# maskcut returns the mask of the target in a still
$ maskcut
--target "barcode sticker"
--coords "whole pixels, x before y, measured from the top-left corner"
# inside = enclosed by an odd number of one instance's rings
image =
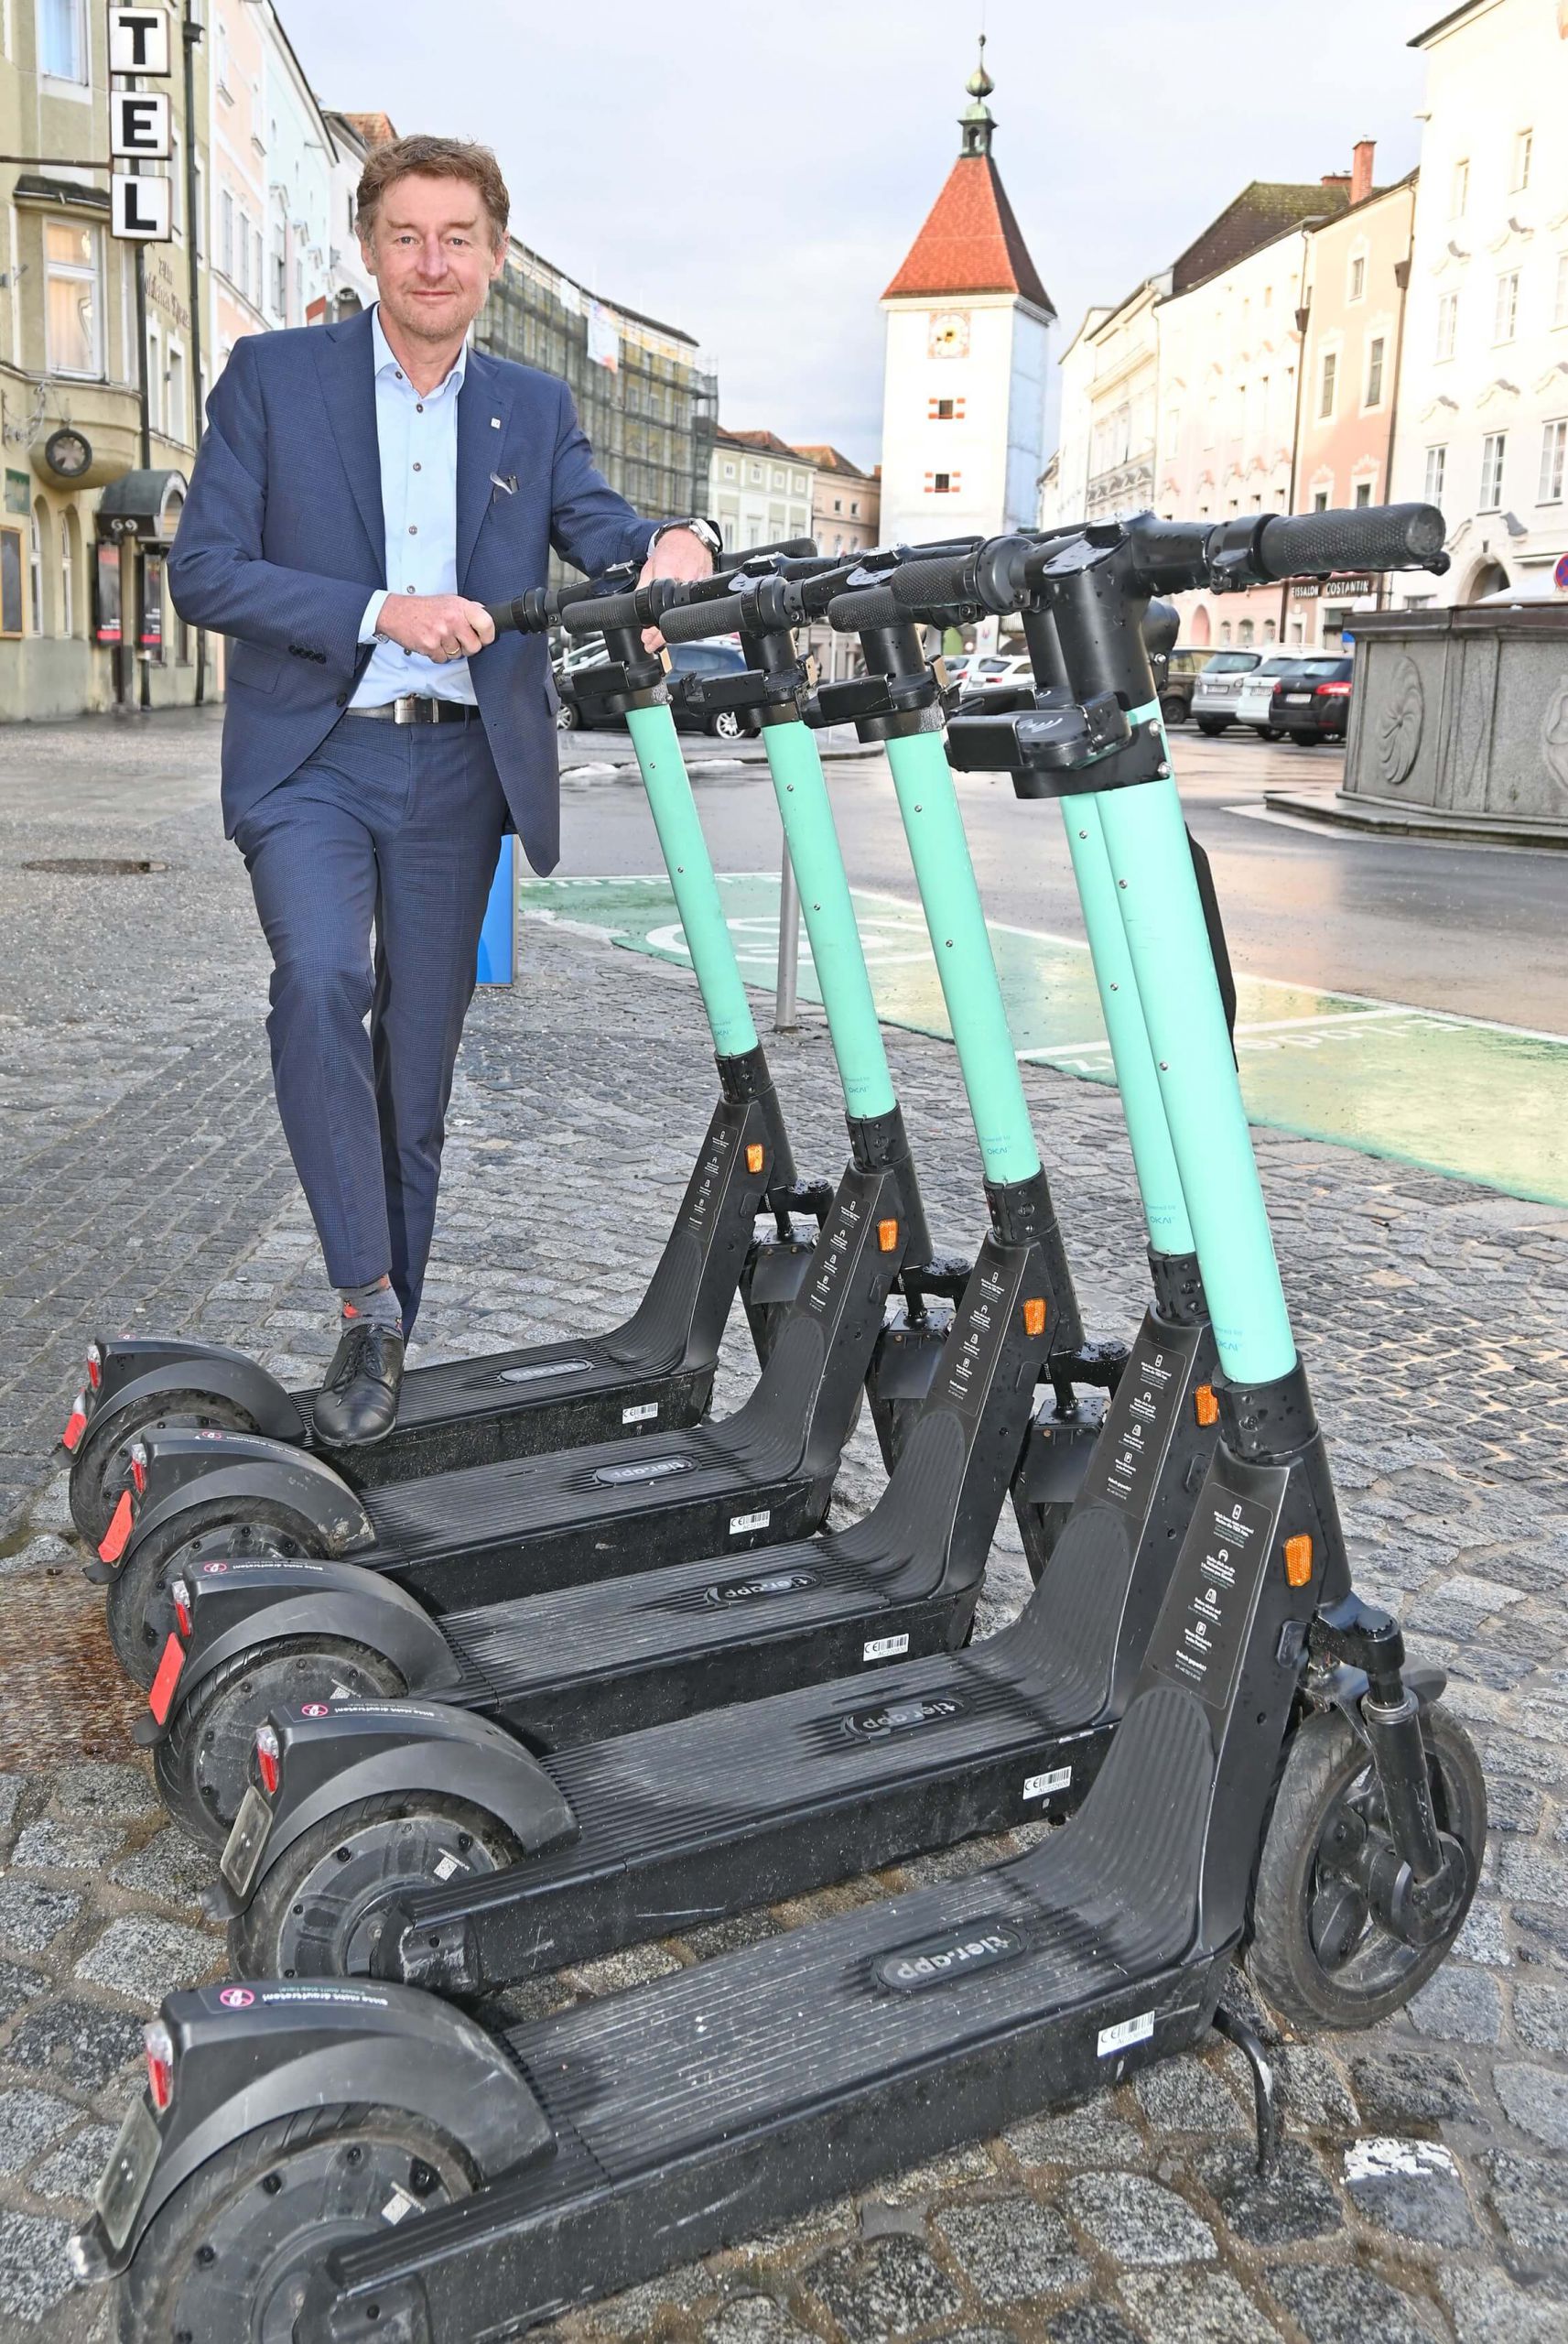
[[[459,1872],[465,1872],[470,1869],[457,1855],[448,1852],[442,1855],[433,1868],[435,1877],[444,1883]]]
[[[864,1644],[862,1658],[866,1662],[902,1655],[908,1653],[910,1642],[908,1633],[870,1640]]]
[[[1138,2015],[1099,2031],[1097,2040],[1097,2056],[1102,2059],[1132,2046],[1152,2038],[1154,2027],[1154,2014],[1152,2011]]]
[[[621,1420],[623,1425],[654,1420],[659,1413],[659,1403],[649,1403],[622,1408]]]
[[[728,1530],[731,1536],[767,1527],[771,1520],[771,1510],[765,1510],[731,1518]]]
[[[1026,1801],[1044,1797],[1054,1792],[1065,1789],[1072,1781],[1072,1769],[1067,1766],[1026,1778],[1022,1789],[1022,1796]]]

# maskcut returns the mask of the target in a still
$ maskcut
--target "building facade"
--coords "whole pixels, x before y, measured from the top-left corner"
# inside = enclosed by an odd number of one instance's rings
[[[265,329],[269,321],[264,306],[265,231],[268,201],[265,79],[264,11],[246,0],[212,0],[207,55],[212,143],[211,182],[211,220],[209,226],[211,374],[216,379],[237,339]]]
[[[795,451],[812,465],[810,533],[824,554],[852,554],[878,545],[881,502],[881,473],[867,474],[830,444],[800,445]]]
[[[1154,500],[1159,358],[1156,307],[1172,288],[1167,276],[1148,280],[1085,333],[1087,417],[1087,470],[1081,515],[1092,519],[1117,517],[1150,508]]]
[[[742,551],[751,547],[812,536],[814,466],[807,457],[768,430],[730,430],[719,429],[711,453],[706,511],[719,530],[727,551]]]
[[[1568,11],[1554,0],[1468,0],[1415,38],[1427,59],[1427,90],[1393,473],[1396,498],[1427,498],[1444,511],[1452,566],[1445,577],[1394,581],[1394,606],[1472,602],[1503,589],[1548,597],[1568,544]]]
[[[158,84],[170,97],[174,157],[143,169],[172,179],[173,242],[149,246],[138,250],[110,236],[107,17],[95,0],[35,0],[5,9],[0,71],[0,149],[17,159],[0,166],[7,235],[0,269],[0,433],[4,440],[4,506],[0,513],[0,719],[59,717],[115,703],[161,705],[190,700],[196,689],[196,641],[168,609],[162,568],[189,477],[200,388],[193,369],[192,259],[188,164],[194,154],[200,222],[210,177],[205,71],[197,71],[195,121],[187,121],[180,19],[171,19],[171,76]]]
[[[1389,502],[1416,190],[1415,175],[1380,191],[1372,188],[1373,143],[1365,140],[1356,146],[1350,207],[1308,236],[1306,288],[1307,317],[1293,509],[1301,513]],[[1338,650],[1359,613],[1381,607],[1389,581],[1380,577],[1346,575],[1334,580],[1293,581],[1283,598],[1281,640],[1290,649]]]
[[[990,155],[994,123],[986,102],[994,88],[982,62],[968,85],[972,102],[960,119],[961,151],[914,243],[881,297],[886,320],[882,443],[881,533],[887,540],[914,543],[971,533],[985,536],[1033,524],[1043,462],[1048,338],[1055,315]]]

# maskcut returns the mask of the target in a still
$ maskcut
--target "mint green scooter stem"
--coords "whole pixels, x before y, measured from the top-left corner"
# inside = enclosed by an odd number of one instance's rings
[[[1060,801],[1117,1082],[1122,1104],[1151,1247],[1158,1253],[1183,1256],[1194,1253],[1195,1242],[1104,837],[1100,797],[1074,795]]]
[[[996,1187],[1028,1180],[1040,1171],[1040,1164],[950,767],[940,731],[891,737],[885,745],[987,1178]]]
[[[851,1120],[869,1120],[892,1112],[895,1098],[816,742],[804,722],[791,721],[763,725],[762,736],[849,1114]]]
[[[1176,787],[1170,777],[1097,795],[1101,825],[1222,1366],[1229,1379],[1245,1384],[1269,1383],[1290,1373],[1297,1358]],[[1160,721],[1157,702],[1130,712],[1131,725]]]
[[[669,706],[654,704],[627,711],[628,726],[719,1058],[741,1057],[757,1047],[757,1035]]]

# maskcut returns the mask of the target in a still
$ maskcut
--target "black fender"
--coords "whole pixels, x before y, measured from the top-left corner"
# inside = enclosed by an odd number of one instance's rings
[[[383,1655],[397,1668],[411,1695],[446,1690],[460,1679],[463,1665],[439,1626],[416,1598],[388,1578],[346,1559],[213,1555],[196,1557],[184,1575],[189,1596],[191,1629],[169,1719],[198,1691],[204,1681],[232,1659],[285,1639],[309,1637],[357,1643]],[[162,1739],[168,1724],[148,1739]]]
[[[279,1787],[271,1803],[273,1819],[250,1893],[288,1848],[317,1823],[368,1799],[407,1790],[464,1799],[496,1818],[528,1855],[576,1839],[581,1828],[568,1801],[542,1765],[508,1731],[478,1713],[444,1703],[386,1698],[352,1700],[273,1710],[270,1720],[278,1736]],[[237,1901],[225,1906],[228,1914],[243,1908]]]
[[[217,1502],[232,1501],[240,1514],[246,1500],[269,1502],[299,1517],[318,1536],[325,1554],[335,1556],[373,1545],[375,1533],[360,1499],[331,1466],[312,1453],[258,1434],[213,1429],[160,1435],[148,1442],[145,1487],[129,1497],[129,1533],[118,1548],[87,1568],[90,1579],[112,1578],[144,1538],[188,1511]]]
[[[307,1426],[295,1401],[278,1380],[243,1353],[230,1347],[176,1338],[95,1338],[101,1379],[91,1394],[88,1422],[166,1390],[196,1389],[232,1400],[245,1410],[261,1434],[293,1442],[306,1438]]]
[[[173,2097],[160,2117],[144,2092],[128,2116],[111,2168],[124,2171],[138,2122],[157,2129],[157,2151],[138,2205],[116,2204],[113,2187],[100,2192],[99,2208],[72,2240],[72,2261],[82,2277],[105,2277],[126,2268],[155,2214],[201,2165],[243,2133],[322,2107],[358,2103],[397,2108],[458,2142],[483,2180],[544,2158],[556,2144],[552,2128],[522,2073],[486,2029],[434,1997],[392,1984],[267,1981],[211,1986],[167,1997],[159,2013],[173,2046]]]

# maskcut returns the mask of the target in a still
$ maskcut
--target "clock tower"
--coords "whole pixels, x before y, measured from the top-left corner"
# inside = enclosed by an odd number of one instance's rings
[[[1048,333],[1056,315],[1025,244],[990,153],[995,124],[986,102],[995,87],[984,66],[982,35],[979,65],[967,85],[970,103],[960,118],[961,151],[913,245],[881,298],[886,319],[881,536],[884,543],[917,541],[1033,526],[1043,460]]]

